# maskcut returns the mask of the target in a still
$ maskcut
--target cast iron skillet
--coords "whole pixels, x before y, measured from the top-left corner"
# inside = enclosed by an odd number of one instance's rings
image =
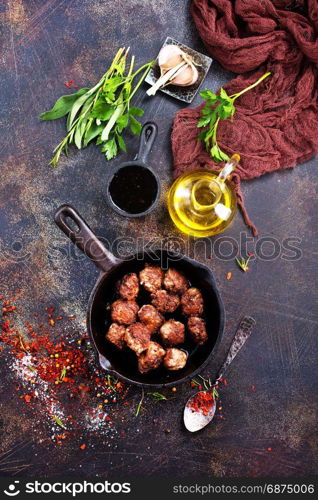
[[[69,205],[63,205],[56,211],[55,222],[59,227],[97,266],[101,272],[89,299],[87,319],[88,331],[92,338],[98,354],[101,367],[129,382],[140,386],[151,387],[162,387],[175,385],[195,376],[207,363],[219,342],[223,333],[224,323],[224,308],[212,272],[205,266],[179,253],[162,250],[146,251],[132,255],[126,260],[118,259],[108,251],[73,207]],[[137,369],[137,360],[135,354],[128,349],[120,351],[105,340],[105,334],[111,321],[108,305],[115,300],[116,282],[129,272],[137,272],[143,268],[146,263],[159,265],[163,268],[172,267],[183,272],[190,281],[191,285],[199,288],[203,295],[205,307],[205,318],[207,326],[208,340],[203,346],[184,346],[189,353],[188,362],[184,369],[177,371],[168,371],[163,368],[159,368],[148,374],[140,374]],[[147,297],[142,297],[140,304],[148,302]]]

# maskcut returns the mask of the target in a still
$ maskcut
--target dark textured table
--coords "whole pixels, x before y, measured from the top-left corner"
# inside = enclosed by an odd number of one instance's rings
[[[317,275],[317,208],[314,176],[316,159],[294,169],[270,175],[243,185],[247,209],[261,232],[263,256],[251,262],[249,273],[240,272],[233,259],[220,259],[217,250],[218,238],[195,242],[182,237],[186,253],[213,268],[226,306],[226,328],[221,346],[205,371],[206,375],[214,376],[228,347],[239,319],[246,312],[257,319],[257,327],[247,345],[229,369],[226,377],[228,385],[221,388],[223,416],[199,434],[191,435],[184,430],[181,419],[183,404],[193,389],[187,384],[164,392],[169,400],[156,403],[147,395],[140,417],[134,415],[141,391],[132,387],[127,397],[128,405],[118,403],[106,408],[113,422],[113,431],[84,430],[81,435],[55,446],[46,424],[20,399],[5,347],[1,355],[1,474],[43,475],[53,477],[60,475],[96,477],[125,474],[151,476],[158,474],[176,476],[307,476],[317,472]],[[166,36],[170,35],[199,50],[204,50],[189,16],[189,1],[183,0],[45,0],[6,0],[0,5],[1,35],[1,181],[0,212],[1,246],[1,296],[10,297],[20,288],[18,326],[29,320],[38,328],[34,313],[52,305],[65,316],[76,315],[75,323],[61,325],[68,333],[83,331],[88,297],[98,273],[90,261],[73,250],[53,222],[53,212],[61,203],[70,202],[80,211],[95,231],[111,243],[118,237],[143,238],[145,243],[155,240],[166,242],[177,235],[169,219],[165,205],[165,195],[172,178],[170,136],[173,115],[183,105],[161,93],[151,100],[145,97],[146,84],[135,101],[145,109],[145,117],[155,120],[159,127],[159,137],[153,149],[152,164],[161,177],[164,191],[159,209],[143,220],[126,220],[115,214],[104,202],[104,185],[111,166],[135,154],[138,142],[132,137],[128,138],[129,153],[108,164],[95,145],[79,152],[74,150],[68,160],[64,157],[57,168],[48,167],[53,148],[64,134],[64,121],[40,122],[37,117],[65,92],[64,82],[73,79],[80,86],[92,86],[104,71],[119,46],[130,46],[139,64],[154,57]],[[214,62],[205,85],[215,91],[233,76]],[[240,235],[249,235],[239,213],[224,237],[239,241]],[[297,260],[290,259],[292,252],[282,250],[287,238],[299,238],[295,245],[302,252]],[[268,237],[275,239],[279,255],[266,259],[274,247]],[[229,240],[224,240],[223,253],[230,252]],[[121,250],[130,251],[133,244],[126,243]],[[255,252],[255,241],[247,249]],[[232,279],[226,280],[227,272],[232,272]],[[49,331],[53,339],[56,327]],[[84,441],[87,449],[78,449]]]

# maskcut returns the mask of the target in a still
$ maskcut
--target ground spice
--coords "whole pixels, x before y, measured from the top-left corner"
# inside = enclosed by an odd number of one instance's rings
[[[211,392],[203,391],[205,392],[200,392],[193,398],[189,404],[190,409],[195,412],[199,412],[206,416],[208,415],[215,402],[213,395]]]
[[[94,354],[87,334],[81,334],[80,346],[71,334],[71,340],[66,340],[65,335],[54,330],[54,340],[46,327],[40,324],[37,332],[27,320],[22,330],[15,327],[14,316],[18,311],[13,299],[7,299],[3,302],[2,323],[0,331],[0,340],[3,344],[4,349],[0,349],[1,355],[7,356],[6,362],[21,383],[15,389],[24,392],[20,397],[34,413],[37,423],[40,415],[44,415],[44,420],[49,423],[52,430],[52,440],[57,445],[61,445],[65,439],[78,436],[74,430],[81,432],[84,424],[86,431],[108,432],[111,425],[111,418],[108,414],[111,406],[117,402],[124,401],[129,391],[129,387],[110,376],[105,377],[105,373],[97,368],[94,361]],[[56,325],[54,316],[54,307],[46,308],[48,319],[48,327],[52,325],[52,320]],[[95,398],[98,393],[104,404],[97,405]],[[38,317],[40,313],[35,313],[33,317]],[[65,429],[64,433],[60,434],[61,428]],[[59,322],[64,318],[59,316]],[[78,414],[78,419],[72,416]]]

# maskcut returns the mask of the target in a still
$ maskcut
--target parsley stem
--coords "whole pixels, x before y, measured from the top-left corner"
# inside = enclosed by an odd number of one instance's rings
[[[142,387],[142,393],[141,398],[137,407],[137,409],[135,415],[137,418],[139,414],[142,407],[142,405],[144,398],[144,390]]]
[[[129,98],[129,103],[137,91],[144,80],[155,61],[151,61],[151,62],[146,64],[140,68],[134,73],[133,78],[134,79],[145,67],[143,74],[136,85]]]
[[[258,80],[248,87],[237,93],[230,96],[230,97],[233,101],[246,92],[250,90],[255,87],[270,75],[271,75],[271,72],[267,72],[258,79]]]

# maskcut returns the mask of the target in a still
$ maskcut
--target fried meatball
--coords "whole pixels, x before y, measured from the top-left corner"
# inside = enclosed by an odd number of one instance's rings
[[[182,273],[172,268],[165,273],[164,282],[164,286],[169,292],[176,293],[181,295],[186,292],[186,291],[189,287],[188,281]]]
[[[162,325],[160,329],[160,333],[162,340],[165,345],[172,346],[180,344],[184,342],[185,336],[185,327],[181,322],[171,319]]]
[[[128,301],[121,299],[116,300],[111,306],[111,316],[112,320],[116,323],[127,325],[134,323],[136,320],[137,313],[139,308],[138,304],[134,301]]]
[[[164,318],[153,305],[147,304],[142,306],[138,313],[139,320],[146,325],[151,332],[151,333],[155,333],[163,323],[164,322]]]
[[[119,349],[122,350],[125,346],[126,345],[125,340],[125,334],[126,328],[122,325],[120,325],[116,323],[112,323],[109,328],[107,333],[106,334],[106,339],[113,344]]]
[[[203,312],[203,298],[201,292],[196,288],[189,288],[183,295],[181,299],[181,304],[183,313],[188,316],[200,316]]]
[[[165,355],[165,350],[157,343],[151,341],[148,347],[145,351],[141,353],[138,359],[138,368],[140,373],[146,373],[159,367]]]
[[[169,370],[179,370],[183,368],[186,364],[187,360],[187,356],[186,352],[176,348],[171,348],[167,349],[166,354],[163,361],[164,367]]]
[[[206,341],[208,337],[207,335],[205,323],[203,319],[199,317],[193,316],[188,319],[188,324],[187,322],[188,330],[194,342],[200,345],[204,344]]]
[[[139,282],[138,277],[136,273],[129,273],[124,276],[120,282],[118,291],[120,296],[124,299],[128,300],[132,300],[136,298],[139,292]]]
[[[159,290],[152,294],[152,304],[161,312],[166,312],[171,313],[175,311],[179,305],[180,304],[180,300],[178,296],[178,295],[170,293],[165,290]]]
[[[127,343],[128,347],[137,353],[137,355],[141,354],[145,350],[147,349],[150,343],[151,334],[148,328],[143,324],[138,322],[129,326],[126,330],[125,335],[125,339]]]
[[[139,273],[140,282],[148,292],[152,293],[161,288],[163,280],[164,274],[163,270],[158,266],[151,266],[146,264],[145,268]]]

